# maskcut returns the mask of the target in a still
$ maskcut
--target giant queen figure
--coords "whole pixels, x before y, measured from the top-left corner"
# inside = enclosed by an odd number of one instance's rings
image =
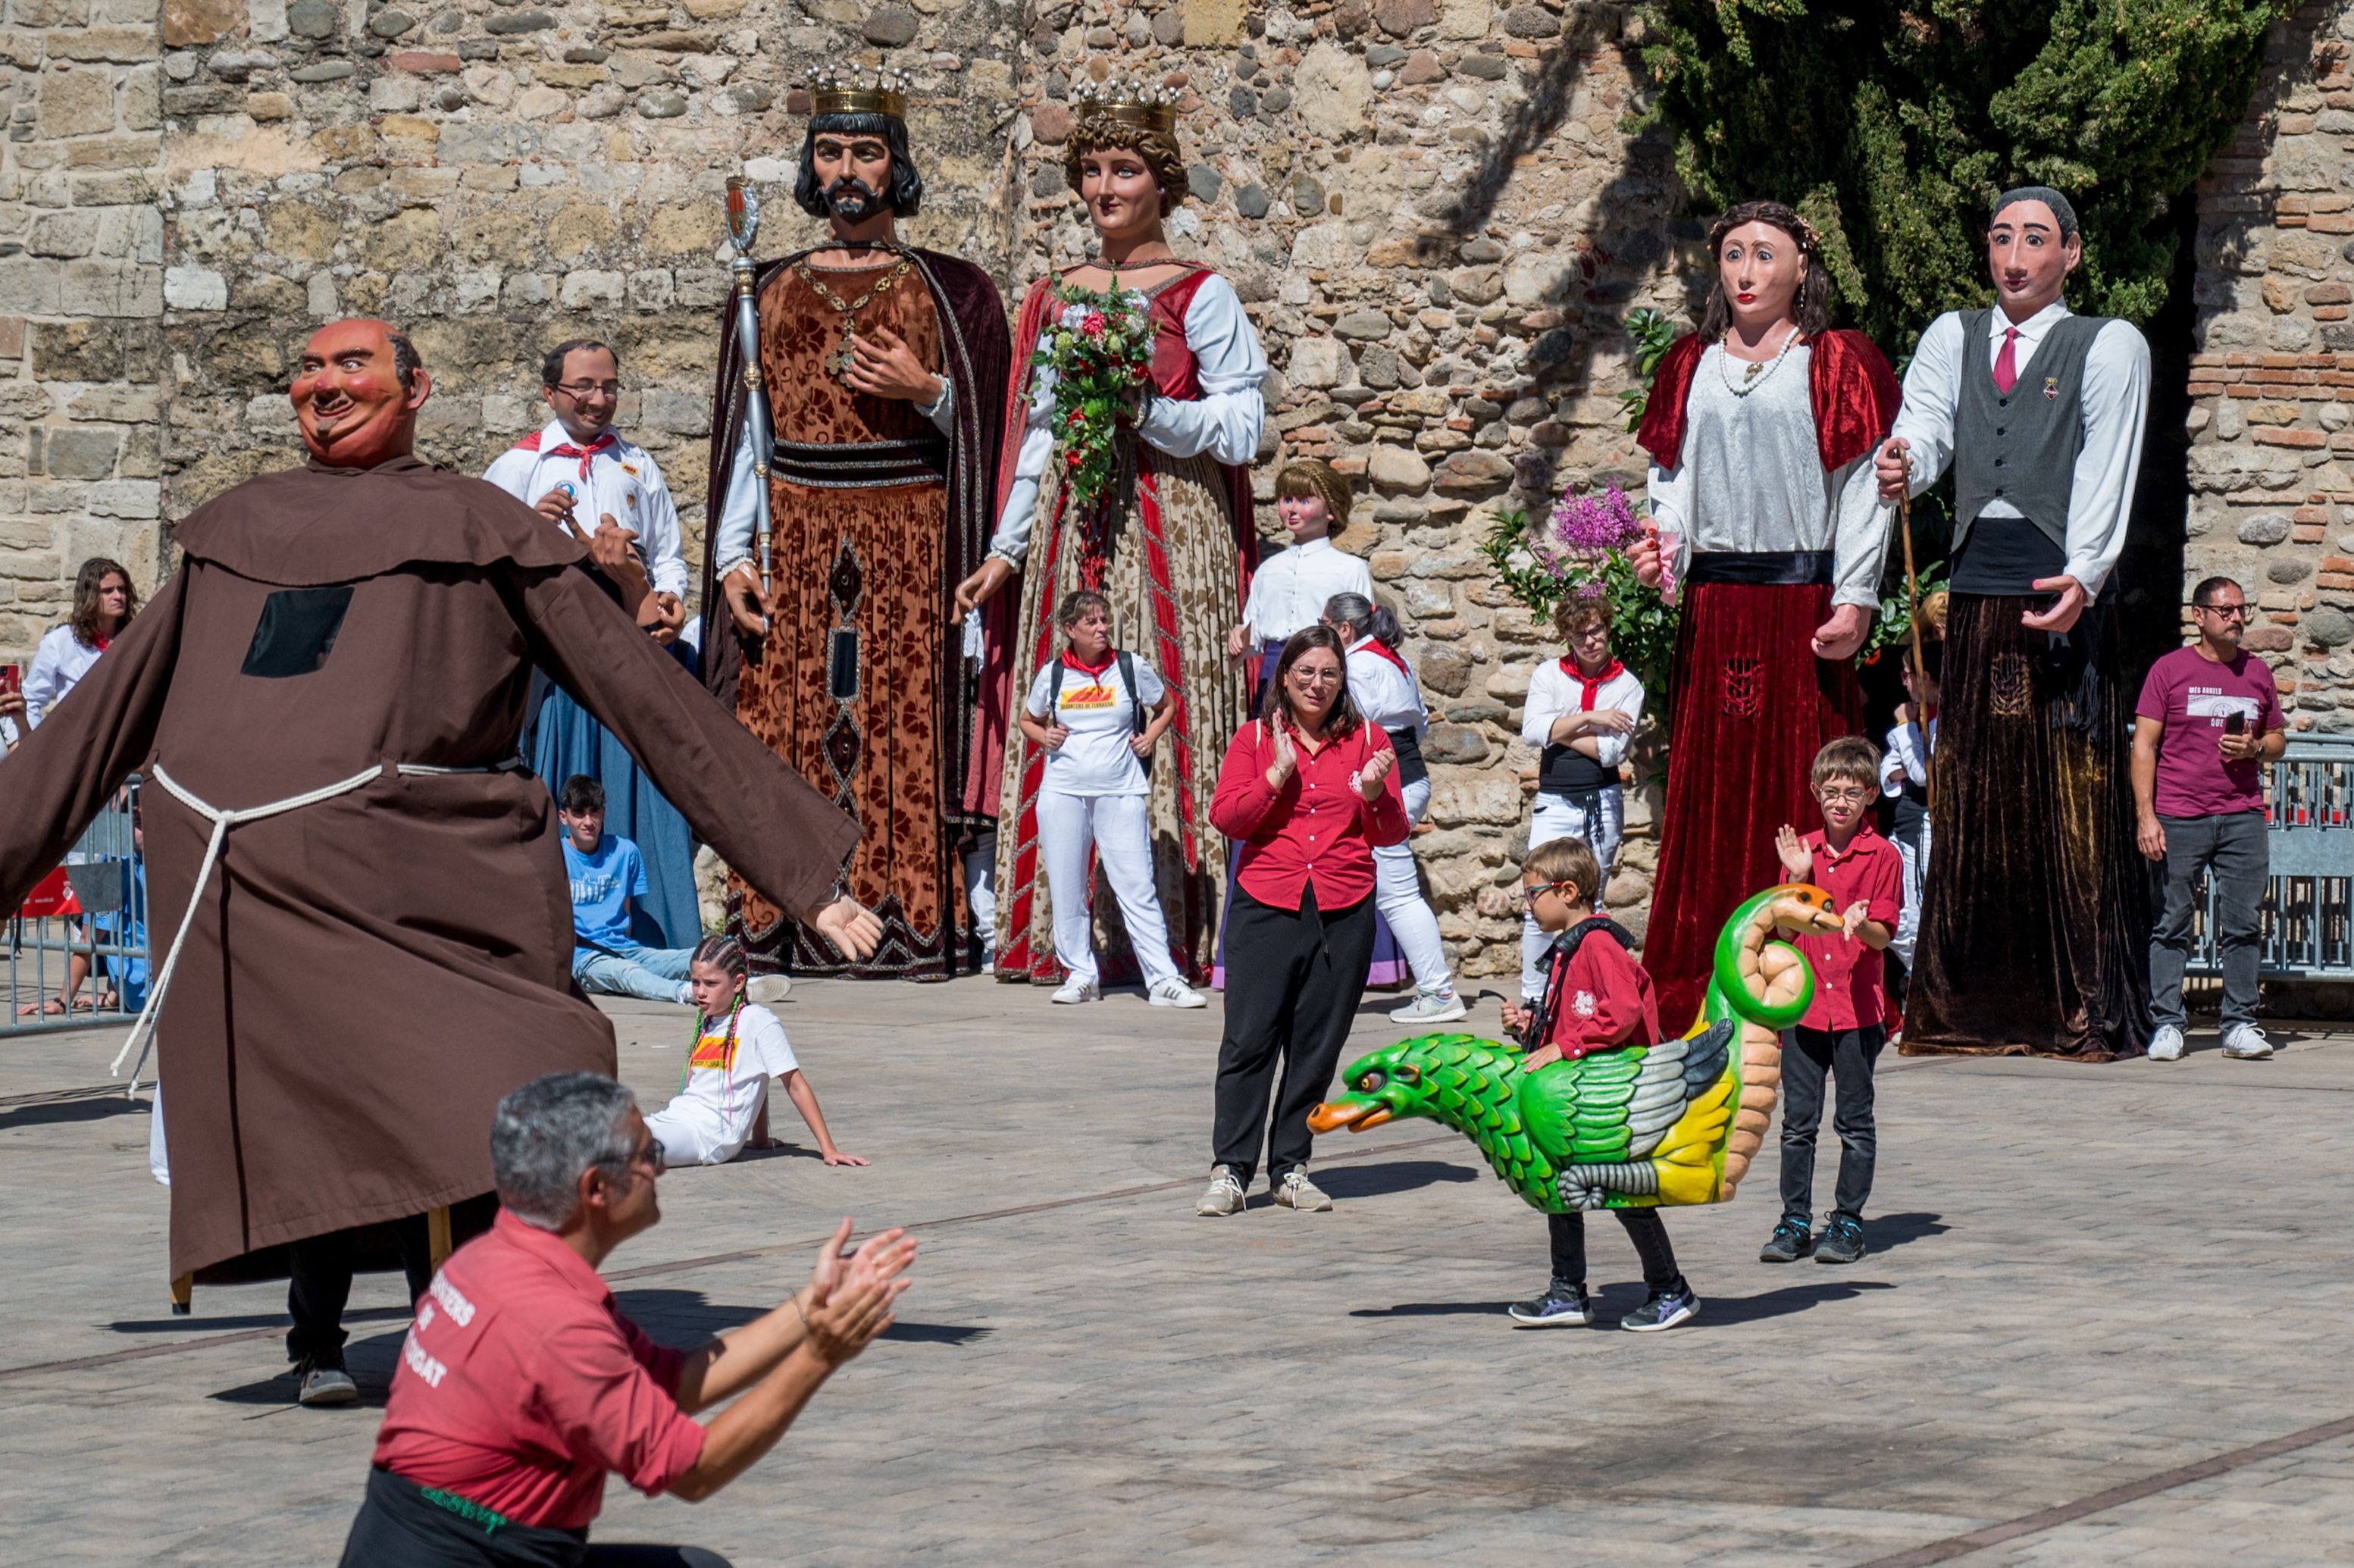
[[[907,149],[904,78],[823,73],[815,80],[794,199],[831,227],[828,243],[737,274],[757,323],[757,357],[748,355],[733,305],[722,334],[715,408],[703,650],[705,682],[757,736],[859,821],[864,830],[846,883],[883,921],[883,942],[871,958],[847,960],[739,877],[730,876],[727,920],[758,969],[936,980],[974,969],[982,938],[968,922],[964,867],[983,863],[995,812],[993,757],[1003,743],[1005,706],[978,704],[984,672],[952,606],[956,586],[978,566],[990,535],[1009,348],[1001,295],[982,269],[952,256],[901,244],[896,220],[917,213],[924,184]]]
[[[986,558],[958,592],[961,606],[982,604],[1020,577],[1004,707],[1056,655],[1052,611],[1064,594],[1084,586],[1108,596],[1116,644],[1143,652],[1173,693],[1177,715],[1151,777],[1155,879],[1180,969],[1198,981],[1210,969],[1225,877],[1224,840],[1210,825],[1209,810],[1224,750],[1245,718],[1247,682],[1225,648],[1257,556],[1247,465],[1257,457],[1264,425],[1267,357],[1233,285],[1211,269],[1173,257],[1163,222],[1189,194],[1171,101],[1156,88],[1081,83],[1064,167],[1097,233],[1097,257],[1033,284],[1013,336],[1026,360],[1064,309],[1061,290],[1120,291],[1150,316],[1155,334],[1149,381],[1124,432],[1123,477],[1093,506],[1074,505],[1055,427],[1056,379],[1051,366],[1015,368],[997,486],[997,526]],[[1051,980],[1056,976],[1047,890],[1038,850],[1035,807],[1044,758],[1014,728],[1005,738],[999,847],[997,969],[1002,979]],[[1097,948],[1106,979],[1134,978],[1135,963],[1108,897],[1098,898]]]

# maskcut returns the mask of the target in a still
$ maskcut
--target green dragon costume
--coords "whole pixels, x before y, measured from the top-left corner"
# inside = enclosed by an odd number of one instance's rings
[[[1361,1057],[1343,1075],[1348,1091],[1320,1105],[1309,1118],[1313,1131],[1362,1130],[1408,1116],[1434,1118],[1472,1138],[1502,1180],[1530,1205],[1545,1213],[1714,1202],[1731,1199],[1770,1124],[1780,1076],[1779,1031],[1797,1022],[1812,1001],[1814,979],[1802,956],[1777,935],[1837,932],[1843,927],[1830,894],[1812,885],[1785,883],[1744,902],[1722,929],[1701,1015],[1683,1038],[1600,1052],[1524,1072],[1522,1047],[1457,1033],[1419,1036]]]

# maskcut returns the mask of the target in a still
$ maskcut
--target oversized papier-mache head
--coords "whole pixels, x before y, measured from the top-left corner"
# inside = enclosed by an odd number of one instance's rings
[[[897,217],[913,217],[919,209],[925,184],[909,154],[905,120],[908,78],[904,71],[870,71],[864,68],[812,67],[809,74],[811,110],[793,195],[798,204],[814,217],[832,217],[843,207],[885,206]],[[822,184],[814,161],[819,140],[827,137],[879,139],[889,150],[890,172],[885,189],[872,189],[840,178]],[[840,212],[854,221],[871,215],[868,210]]]
[[[1163,215],[1173,210],[1189,196],[1189,178],[1176,136],[1176,93],[1150,83],[1115,79],[1101,82],[1087,80],[1075,84],[1071,95],[1076,120],[1064,147],[1066,181],[1072,191],[1080,192],[1086,157],[1090,154],[1116,149],[1132,151],[1152,174],[1161,195]]]

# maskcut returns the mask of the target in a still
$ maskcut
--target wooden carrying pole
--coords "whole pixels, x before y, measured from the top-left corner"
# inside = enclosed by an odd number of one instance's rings
[[[1926,692],[1927,683],[1923,650],[1922,613],[1910,523],[1910,459],[1907,451],[1906,487],[1900,496],[1899,507],[1907,592],[1910,658],[1914,673],[1917,723],[1920,728],[1925,753],[1929,752],[1929,717],[1921,694]],[[1929,805],[1934,810],[1935,784],[1934,762],[1930,762],[1924,784]]]

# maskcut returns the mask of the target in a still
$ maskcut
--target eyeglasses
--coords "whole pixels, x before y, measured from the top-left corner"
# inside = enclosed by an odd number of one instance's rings
[[[1827,803],[1860,803],[1869,799],[1870,791],[1859,787],[1822,788],[1817,791],[1819,799]]]
[[[617,381],[603,382],[582,382],[557,385],[553,389],[578,402],[599,395],[617,401],[622,391],[622,385]]]
[[[1575,887],[1575,882],[1555,881],[1523,888],[1523,903],[1532,907],[1543,896],[1566,887]]]
[[[2248,608],[2243,602],[2239,604],[2208,605],[2193,606],[2197,609],[2221,619],[2245,620],[2247,617]]]
[[[646,1142],[630,1160],[629,1164],[644,1163],[653,1175],[658,1177],[665,1173],[667,1169],[666,1149],[661,1140],[649,1135]]]

